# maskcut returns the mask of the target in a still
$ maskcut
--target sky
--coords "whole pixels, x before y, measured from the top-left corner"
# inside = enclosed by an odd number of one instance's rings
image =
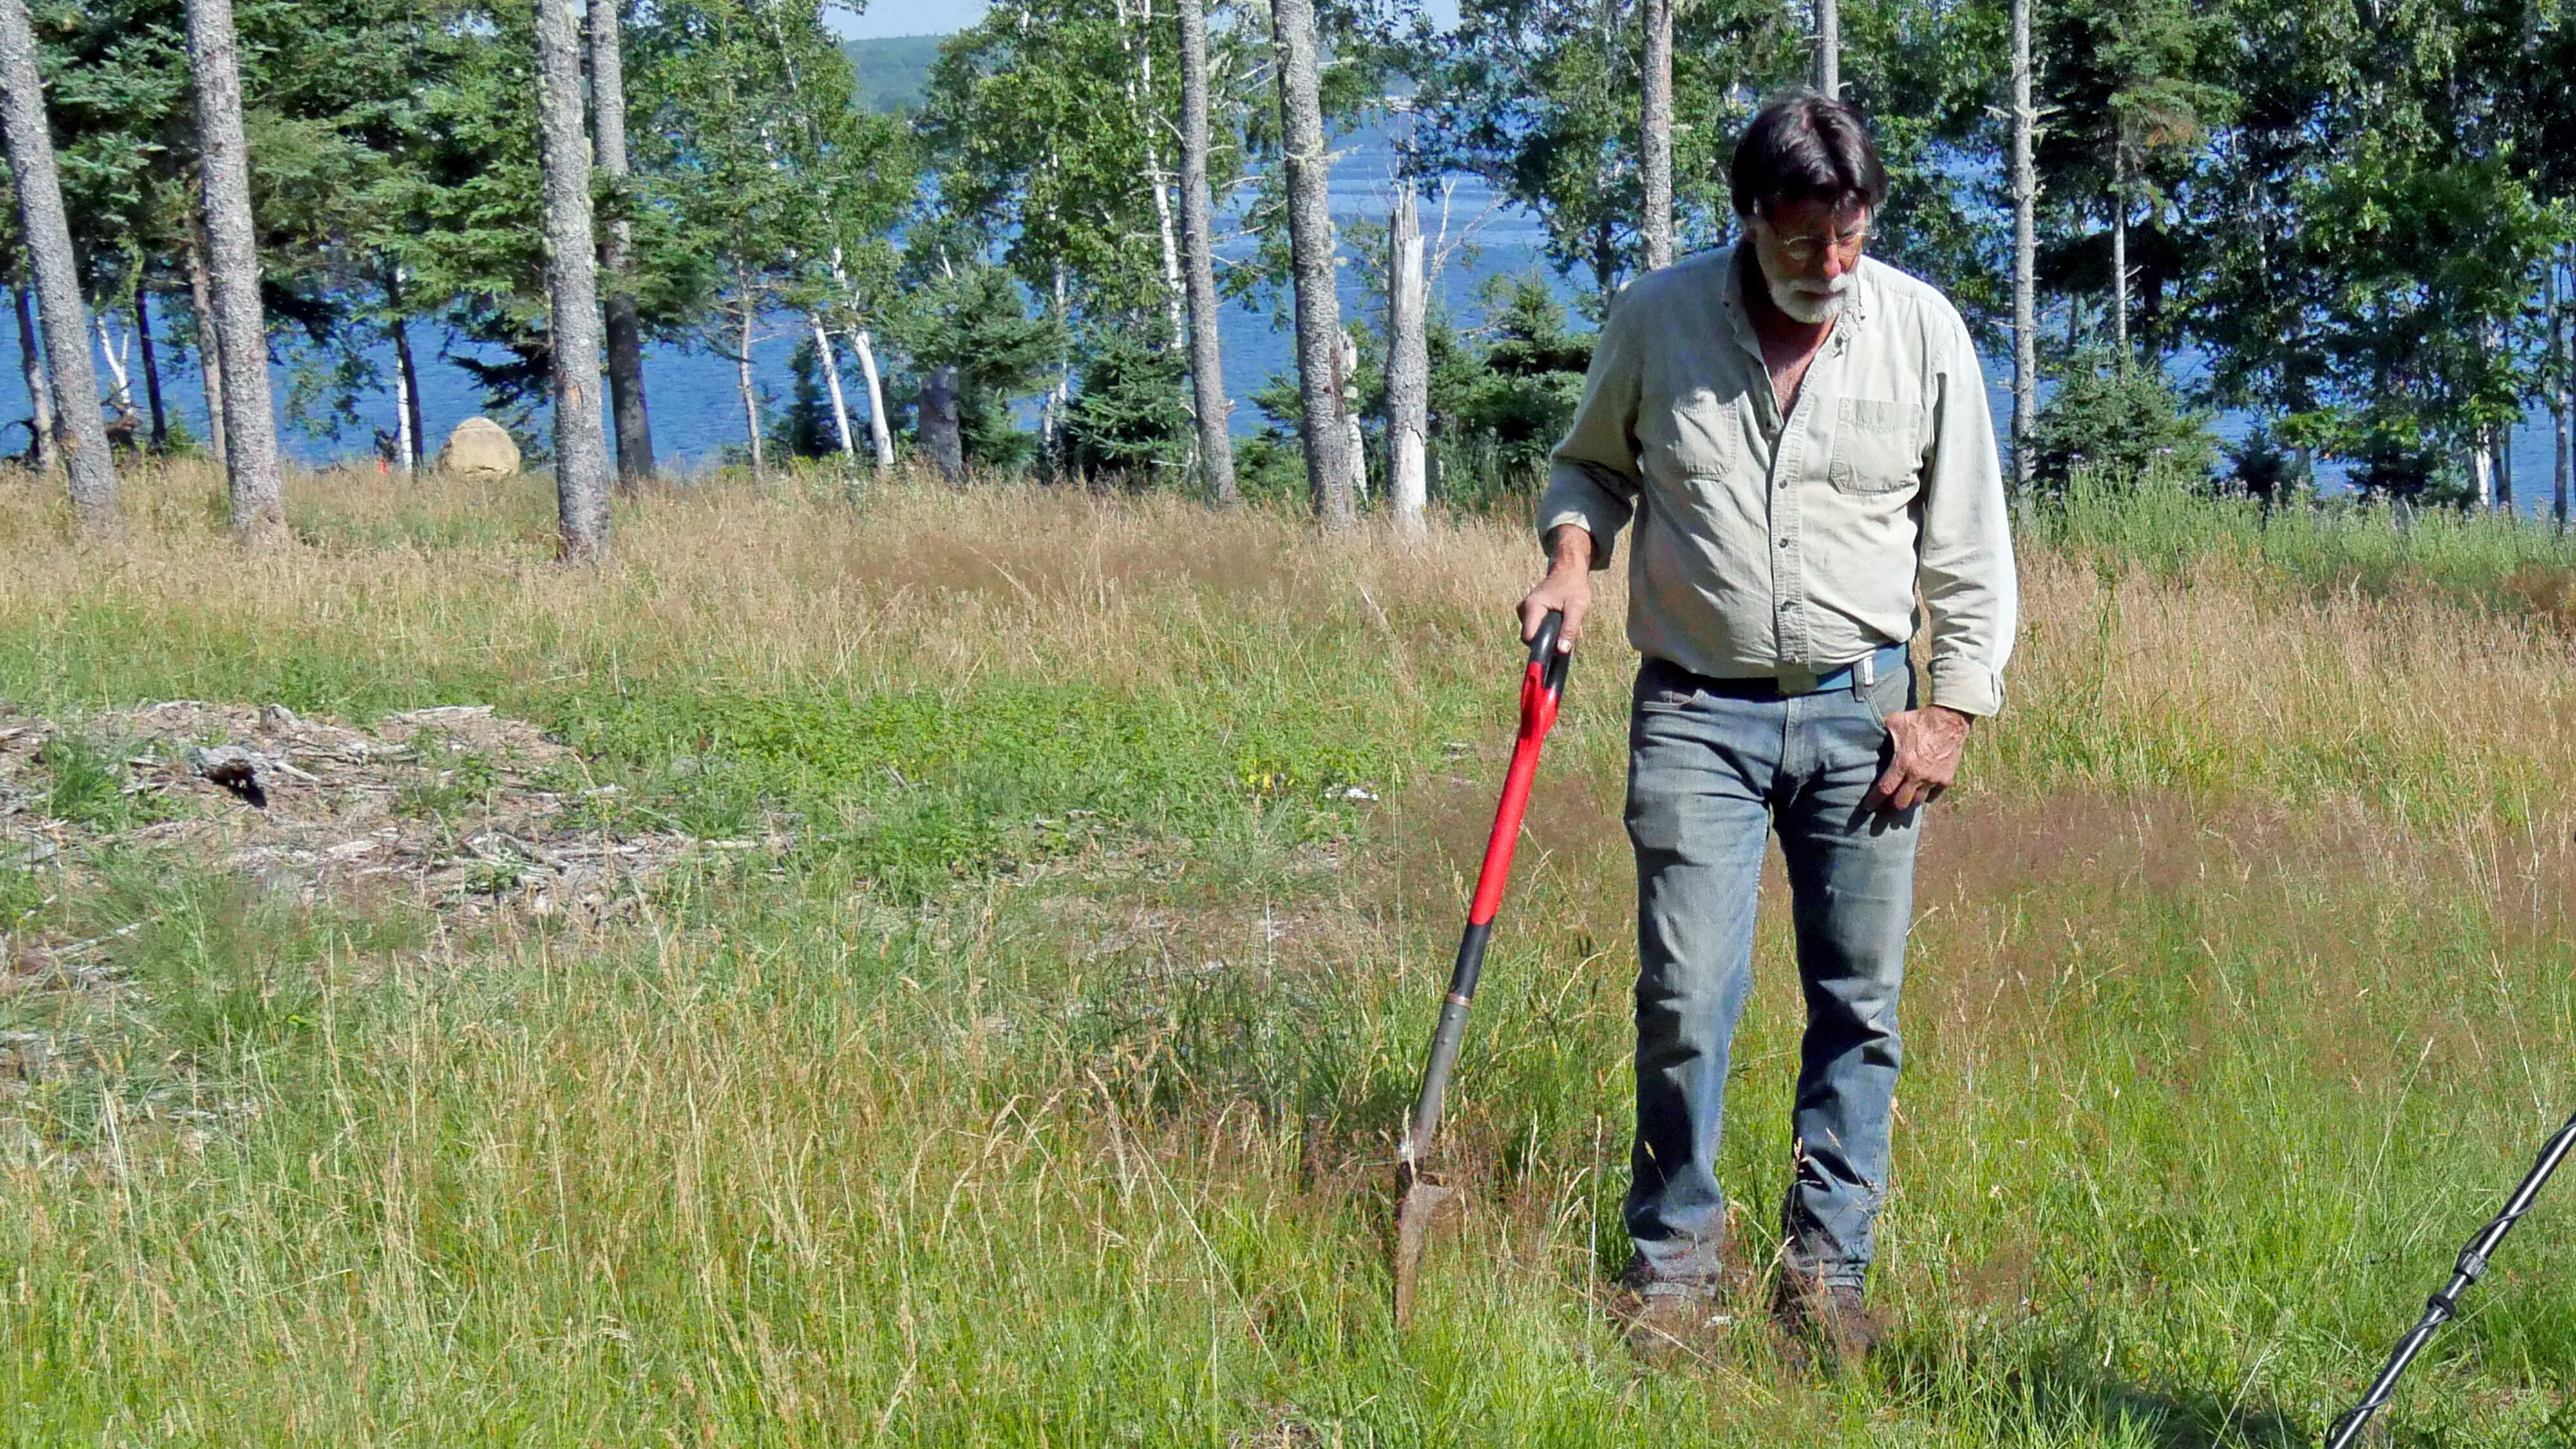
[[[831,29],[846,36],[862,38],[953,33],[977,22],[987,9],[982,0],[868,0],[863,11],[855,16],[837,7],[826,12]]]

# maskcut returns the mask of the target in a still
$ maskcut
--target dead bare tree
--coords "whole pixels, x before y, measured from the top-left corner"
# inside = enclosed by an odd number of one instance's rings
[[[195,86],[209,279],[223,377],[225,449],[232,529],[246,543],[283,537],[282,477],[268,371],[268,351],[257,248],[249,195],[249,167],[231,0],[187,0],[188,47]]]
[[[1425,257],[1414,186],[1406,180],[1399,181],[1389,226],[1387,407],[1388,499],[1398,531],[1408,537],[1421,537],[1426,529],[1428,390]]]
[[[84,526],[97,531],[114,528],[118,514],[118,482],[109,451],[89,349],[89,322],[61,193],[31,19],[23,0],[0,0],[0,115],[19,204],[21,226],[43,326],[45,359],[54,400],[53,443],[66,465],[71,499]]]
[[[569,561],[594,561],[606,556],[609,528],[606,444],[600,416],[600,315],[597,290],[589,148],[584,124],[580,41],[568,0],[536,0],[535,45],[539,96],[539,149],[543,188],[556,475],[563,556]]]

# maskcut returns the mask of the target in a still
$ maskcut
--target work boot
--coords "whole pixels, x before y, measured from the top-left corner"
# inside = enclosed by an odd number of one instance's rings
[[[1717,1336],[1731,1321],[1723,1300],[1711,1286],[1671,1282],[1639,1284],[1632,1280],[1618,1288],[1611,1312],[1621,1322],[1626,1346],[1640,1362],[1655,1365],[1707,1359]]]
[[[1884,1331],[1866,1307],[1863,1290],[1855,1285],[1832,1283],[1793,1268],[1782,1269],[1771,1312],[1782,1337],[1784,1352],[1799,1369],[1822,1368],[1829,1372],[1856,1370],[1881,1341]]]

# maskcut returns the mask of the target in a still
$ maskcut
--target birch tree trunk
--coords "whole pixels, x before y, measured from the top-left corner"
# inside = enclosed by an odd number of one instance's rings
[[[604,558],[609,545],[609,477],[601,410],[601,323],[597,289],[590,158],[584,122],[580,42],[568,0],[536,0],[535,43],[539,97],[539,147],[543,186],[556,477],[563,556],[569,561],[590,562]]]
[[[1388,498],[1399,534],[1419,539],[1426,531],[1427,349],[1424,250],[1414,189],[1409,182],[1399,184],[1390,226],[1387,403]]]
[[[2014,221],[2012,292],[2014,346],[2012,448],[2016,500],[2025,496],[2032,479],[2032,450],[2036,419],[2036,354],[2035,271],[2036,267],[2034,134],[2037,120],[2032,98],[2032,0],[2011,0],[2011,187]]]
[[[608,382],[616,438],[617,484],[629,491],[654,477],[655,466],[640,351],[640,316],[629,270],[632,226],[622,214],[611,217],[602,240],[599,259],[607,280],[605,312]],[[621,9],[626,0],[590,0],[587,9],[596,164],[608,178],[622,205],[630,171],[622,74]]]
[[[1640,84],[1641,100],[1640,157],[1643,203],[1641,230],[1645,268],[1650,271],[1670,265],[1674,256],[1672,149],[1672,57],[1674,0],[1644,0],[1641,9],[1643,36]]]
[[[1122,53],[1131,52],[1137,57],[1137,73],[1126,81],[1124,89],[1131,121],[1145,138],[1145,176],[1157,219],[1167,320],[1172,340],[1177,342],[1185,333],[1183,269],[1176,240],[1172,208],[1159,161],[1159,149],[1154,138],[1160,119],[1151,113],[1152,70],[1151,59],[1152,0],[1138,0],[1139,43],[1130,46],[1124,0],[1111,0]]]
[[[395,473],[407,478],[413,477],[416,437],[412,422],[413,402],[409,374],[398,364],[395,374],[396,408],[396,455],[393,461]]]
[[[929,368],[921,378],[918,406],[917,432],[924,451],[943,477],[952,482],[964,482],[965,473],[958,389],[958,369],[952,365]]]
[[[106,367],[110,382],[108,402],[119,420],[111,432],[111,444],[116,443],[119,432],[130,445],[140,425],[139,415],[132,398],[130,374],[124,362],[125,347],[113,336],[107,313],[102,312],[92,315],[100,357]]]
[[[183,234],[191,304],[203,392],[208,414],[208,446],[216,466],[229,474],[224,380],[221,362],[220,330],[215,320],[206,265],[204,239],[199,219],[192,216]]]
[[[403,452],[402,470],[408,474],[418,474],[425,465],[425,432],[422,420],[421,394],[417,369],[408,337],[407,321],[397,306],[389,327],[390,338],[395,352],[399,415],[397,429]]]
[[[51,456],[54,424],[50,385],[45,375],[30,299],[31,282],[13,290],[21,357],[22,376],[30,401],[30,440],[25,459],[30,468],[40,473],[47,468]]]
[[[892,469],[895,459],[891,432],[887,420],[881,376],[869,332],[865,329],[853,329],[853,341],[860,363],[867,396],[871,439],[876,469],[881,473]]]
[[[2127,216],[2125,158],[2115,159],[2115,178],[2112,202],[2113,339],[2120,371],[2125,376],[2131,365],[2129,338],[2129,296],[2127,258]]]
[[[1838,0],[1814,0],[1814,11],[1817,27],[1815,62],[1815,83],[1817,90],[1829,98],[1840,99],[1839,68],[1839,27]]]
[[[99,408],[95,376],[90,364],[87,309],[80,288],[77,262],[61,196],[32,24],[24,0],[0,0],[0,127],[5,133],[30,269],[38,295],[48,373],[56,406],[53,421],[55,450],[66,464],[71,498],[84,527],[105,531],[116,522],[118,485]]]
[[[268,372],[268,356],[257,249],[249,198],[247,153],[231,0],[187,0],[188,46],[194,80],[212,298],[225,383],[226,459],[233,531],[246,542],[283,536],[282,482]]]
[[[1352,464],[1347,460],[1339,380],[1340,319],[1335,285],[1334,232],[1327,205],[1328,164],[1320,102],[1320,75],[1312,0],[1274,0],[1272,10],[1287,183],[1296,340],[1301,401],[1300,430],[1314,511],[1328,530],[1348,529],[1357,521]]]
[[[1207,38],[1202,0],[1177,0],[1182,75],[1181,146],[1182,156],[1181,199],[1193,399],[1201,471],[1210,502],[1229,507],[1240,502],[1231,449],[1228,402],[1222,375],[1219,301],[1213,277],[1211,198],[1208,175],[1209,113]]]
[[[819,315],[809,315],[809,321],[817,351],[818,363],[826,380],[840,449],[845,456],[855,456],[854,439],[841,381],[837,368],[837,358],[828,333]]]
[[[144,378],[150,417],[150,448],[155,455],[167,454],[168,446],[167,419],[160,378],[144,273],[138,268],[134,297],[134,317],[140,364]]]
[[[747,288],[740,302],[737,361],[738,396],[745,420],[748,452],[755,483],[766,480],[764,443],[752,362],[755,323],[759,311],[756,295]]]

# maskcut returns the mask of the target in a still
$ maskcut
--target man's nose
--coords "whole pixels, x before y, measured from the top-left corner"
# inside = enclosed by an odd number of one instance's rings
[[[1853,269],[1857,256],[1847,256],[1839,245],[1828,244],[1822,251],[1819,270],[1826,281],[1836,280]]]

